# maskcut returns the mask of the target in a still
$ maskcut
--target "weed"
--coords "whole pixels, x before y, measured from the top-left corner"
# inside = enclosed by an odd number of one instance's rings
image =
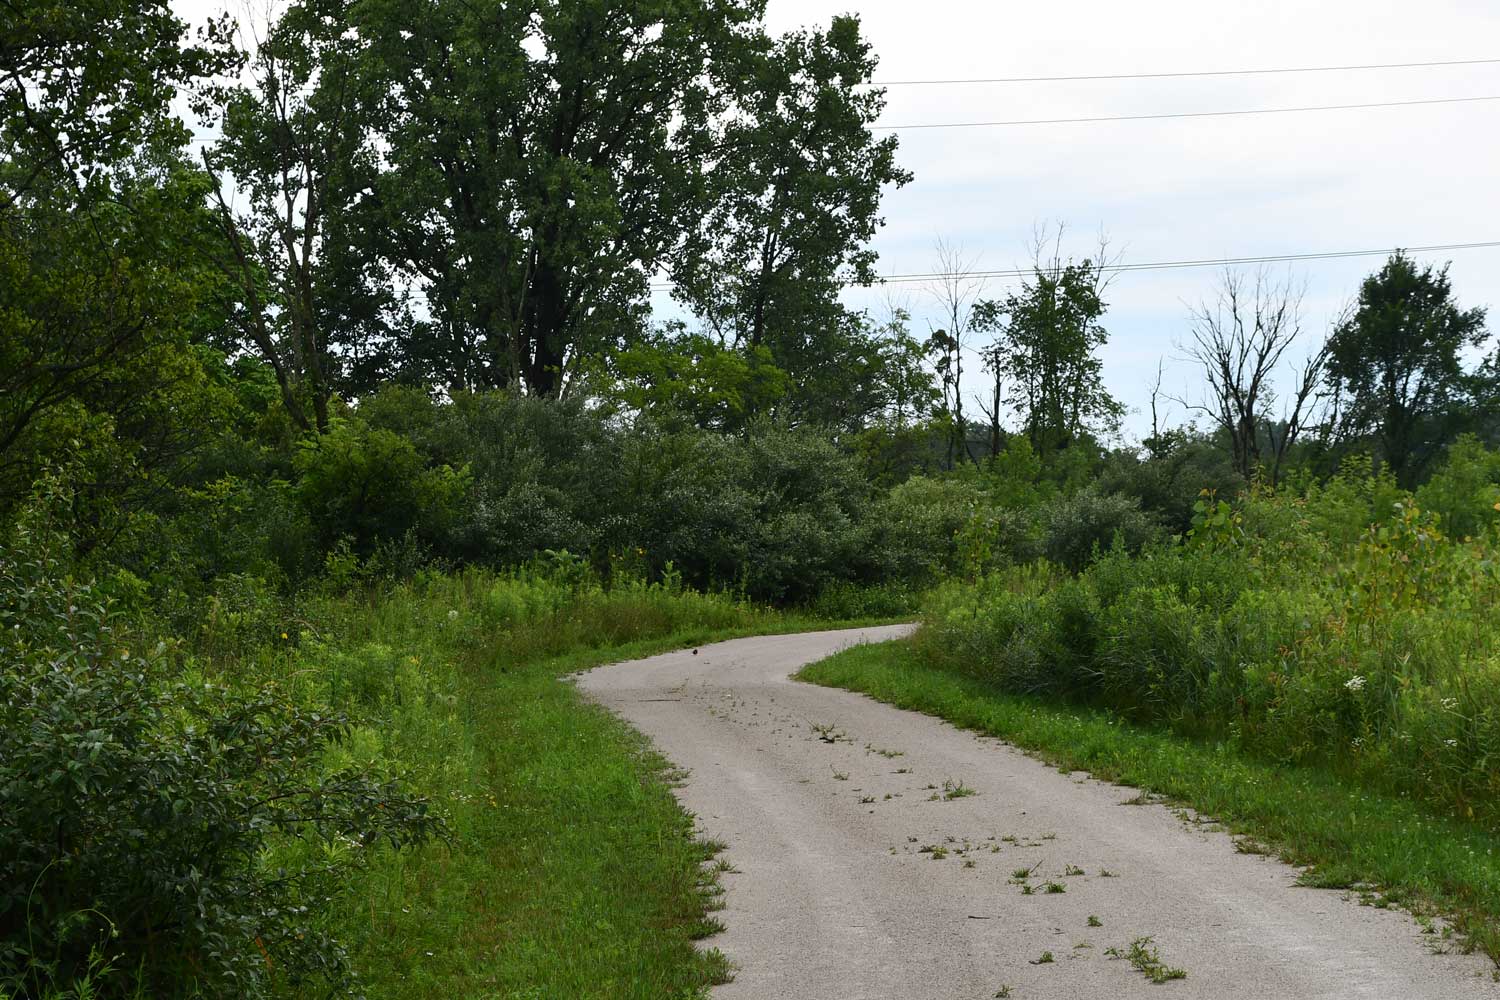
[[[1058,894],[1067,892],[1065,883],[1049,880],[1043,884],[1044,891],[1049,894]]]
[[[1098,916],[1090,914],[1087,919],[1087,926],[1096,928],[1098,927],[1102,927],[1102,922]]]
[[[833,724],[814,723],[809,726],[819,741],[828,744],[835,744],[841,741],[847,741],[846,735]]]
[[[1062,875],[1070,877],[1075,876],[1081,876],[1085,874],[1084,870],[1079,867],[1072,864],[1067,864]]]
[[[941,788],[937,790],[929,797],[929,801],[948,801],[978,795],[977,791],[960,781],[945,780]],[[928,788],[936,788],[936,786],[929,785]]]
[[[1002,984],[999,988],[992,996],[997,1000],[1005,1000],[1012,997],[1012,987],[1007,984]]]
[[[1050,964],[1055,961],[1053,953],[1049,950],[1042,952],[1038,959],[1030,960],[1030,964],[1037,965]]]
[[[1172,980],[1187,978],[1185,970],[1168,966],[1161,961],[1151,936],[1143,936],[1134,940],[1126,951],[1122,952],[1117,948],[1106,949],[1106,954],[1117,958],[1124,957],[1152,983],[1160,984]]]

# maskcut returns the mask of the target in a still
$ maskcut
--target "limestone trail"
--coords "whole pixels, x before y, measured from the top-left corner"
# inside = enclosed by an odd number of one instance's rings
[[[736,979],[713,993],[723,1000],[982,1000],[1008,986],[1017,998],[1246,997],[1273,1000],[1500,997],[1487,959],[1432,952],[1408,915],[1357,905],[1339,892],[1297,887],[1297,870],[1266,857],[1238,852],[1228,835],[1157,805],[1125,805],[1137,792],[1053,769],[1008,746],[857,695],[791,681],[794,670],[853,643],[894,638],[907,630],[895,627],[751,638],[599,668],[579,678],[581,689],[643,731],[667,757],[690,774],[677,793],[708,835],[727,844],[725,932],[709,940],[736,964]],[[1132,944],[1146,936],[1163,969],[1183,969],[1186,977],[1154,984],[1130,957]]]

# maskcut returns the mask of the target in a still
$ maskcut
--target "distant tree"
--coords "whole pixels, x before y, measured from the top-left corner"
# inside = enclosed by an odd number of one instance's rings
[[[1460,309],[1453,298],[1447,268],[1420,267],[1400,251],[1363,282],[1354,310],[1335,328],[1329,346],[1327,381],[1339,406],[1339,428],[1345,439],[1370,439],[1376,444],[1380,457],[1403,487],[1413,486],[1430,460],[1470,415],[1474,383],[1463,367],[1462,353],[1484,342],[1485,309]]]
[[[1040,241],[1031,276],[1018,291],[1001,300],[984,301],[976,310],[976,325],[997,335],[989,353],[995,378],[1004,378],[1010,388],[1006,400],[1018,414],[1036,452],[1043,454],[1059,451],[1087,434],[1116,429],[1124,409],[1103,387],[1102,364],[1097,353],[1107,340],[1107,333],[1100,320],[1107,308],[1104,301],[1106,249],[1102,244],[1097,257],[1064,261],[1055,249],[1050,257],[1043,256]]]
[[[767,347],[732,348],[705,334],[689,334],[670,328],[656,331],[614,355],[596,380],[595,391],[604,399],[651,417],[667,428],[680,424],[727,432],[741,431],[756,416],[769,412],[786,396],[790,385],[787,374],[775,365]]]
[[[795,31],[746,52],[705,178],[710,207],[691,226],[673,265],[674,295],[695,311],[722,340],[738,345],[769,346],[779,363],[790,368],[793,354],[805,352],[825,332],[836,335],[844,316],[837,296],[843,282],[871,283],[876,255],[868,244],[881,220],[878,213],[883,189],[908,183],[912,174],[896,166],[896,136],[873,137],[871,127],[884,107],[884,91],[867,86],[877,62],[854,16],[838,16],[826,30]]]
[[[935,357],[934,365],[941,390],[941,418],[947,428],[947,465],[951,470],[958,459],[969,459],[968,432],[964,409],[963,390],[964,353],[987,307],[980,298],[986,281],[976,274],[977,258],[967,257],[962,249],[940,239],[935,248],[937,263],[928,291],[938,308],[943,327],[931,329],[927,351]]]
[[[1182,405],[1207,415],[1230,442],[1233,468],[1248,482],[1268,457],[1270,483],[1276,483],[1287,453],[1314,418],[1328,349],[1326,344],[1314,351],[1297,370],[1285,403],[1278,411],[1275,379],[1287,353],[1300,337],[1302,290],[1290,281],[1277,282],[1262,270],[1249,282],[1241,275],[1227,271],[1221,277],[1217,300],[1201,304],[1193,310],[1192,342],[1185,347],[1186,356],[1202,369],[1207,389],[1204,403]]]
[[[794,423],[812,423],[843,432],[857,432],[877,421],[903,423],[929,414],[937,395],[932,372],[926,367],[926,347],[908,331],[903,313],[878,324],[866,314],[845,310],[837,325],[816,335],[783,344],[780,358],[792,383],[783,410]]]

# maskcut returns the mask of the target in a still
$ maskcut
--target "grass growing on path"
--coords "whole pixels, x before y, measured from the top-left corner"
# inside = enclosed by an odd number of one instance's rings
[[[1056,765],[1158,793],[1207,815],[1294,864],[1310,866],[1305,883],[1322,887],[1379,886],[1363,897],[1375,905],[1408,907],[1417,915],[1443,913],[1466,941],[1500,963],[1500,833],[1432,813],[1408,799],[1374,793],[1348,785],[1329,772],[1313,768],[1281,767],[1243,756],[1226,745],[1204,743],[1126,723],[1106,713],[1039,702],[999,692],[980,681],[933,668],[921,661],[908,640],[855,647],[802,669],[801,680],[863,692],[883,702],[935,715],[962,727],[1007,740]]]

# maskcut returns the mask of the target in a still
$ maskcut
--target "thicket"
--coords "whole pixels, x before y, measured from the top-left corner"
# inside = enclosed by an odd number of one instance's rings
[[[1500,489],[1496,453],[1463,439],[1432,479],[1414,494],[1357,460],[1330,479],[1222,499],[1205,490],[1187,534],[1129,551],[1123,533],[1077,576],[1048,562],[988,570],[937,589],[916,642],[925,658],[1011,691],[1111,708],[1130,718],[1162,723],[1281,761],[1320,761],[1358,781],[1398,792],[1464,818],[1490,823],[1500,820],[1500,634],[1493,628],[1500,601]]]
[[[370,920],[397,921],[412,910],[413,872],[429,887],[460,856],[488,857],[494,838],[474,828],[496,806],[488,731],[470,716],[501,693],[519,705],[572,699],[550,673],[535,668],[556,657],[674,635],[688,641],[736,630],[776,627],[776,618],[736,598],[694,593],[670,570],[654,583],[618,564],[607,585],[583,559],[556,552],[511,571],[416,572],[407,582],[324,580],[289,596],[244,575],[221,579],[193,632],[180,641],[166,635],[143,586],[126,571],[95,581],[75,577],[71,545],[50,516],[68,496],[44,491],[27,507],[0,549],[0,932],[0,996],[40,997],[321,995],[385,976],[400,981]],[[667,852],[642,871],[677,886],[678,907],[698,899],[698,860]],[[513,731],[509,768],[538,768],[536,741],[549,733]],[[659,785],[654,821],[690,846],[684,819]],[[693,951],[678,929],[643,949]],[[498,703],[484,711],[486,727],[514,709]],[[573,767],[610,767],[614,757],[585,757]],[[532,807],[519,794],[506,815],[525,816]],[[666,968],[698,968],[683,956]],[[662,917],[642,912],[642,930]]]

